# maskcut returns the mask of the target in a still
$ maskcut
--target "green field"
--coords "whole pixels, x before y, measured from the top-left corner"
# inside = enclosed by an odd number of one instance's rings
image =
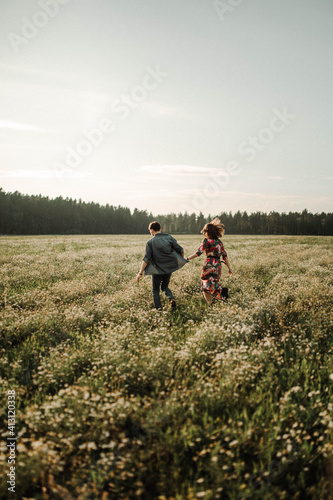
[[[143,277],[139,285],[135,281],[148,236],[110,236],[6,237],[0,238],[1,286],[0,383],[1,387],[0,498],[55,499],[206,499],[330,499],[333,494],[333,341],[332,329],[333,237],[288,237],[224,236],[224,242],[235,277],[229,279],[226,267],[222,269],[222,282],[231,290],[228,302],[207,306],[200,291],[200,272],[204,256],[192,261],[173,275],[170,286],[177,300],[178,310],[171,312],[165,300],[162,314],[153,309],[150,277]],[[8,390],[15,390],[16,418],[15,494],[7,491],[8,453]],[[199,236],[176,236],[188,256],[198,248],[201,240]]]

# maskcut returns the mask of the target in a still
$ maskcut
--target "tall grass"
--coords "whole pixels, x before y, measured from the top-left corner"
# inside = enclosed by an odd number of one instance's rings
[[[225,237],[225,244],[235,277],[230,280],[225,269],[221,280],[231,290],[228,302],[206,306],[200,292],[200,273],[203,257],[189,263],[172,277],[171,286],[177,300],[178,309],[172,313],[165,302],[162,314],[153,309],[150,277],[144,277],[138,286],[136,279],[147,236],[69,236],[65,237],[8,237],[0,239],[1,287],[0,359],[1,411],[0,459],[2,471],[7,472],[7,389],[16,390],[18,452],[15,495],[8,492],[5,473],[1,475],[0,498],[71,499],[218,499],[327,499],[333,496],[333,434],[332,237]],[[177,237],[188,255],[198,248],[201,237]]]

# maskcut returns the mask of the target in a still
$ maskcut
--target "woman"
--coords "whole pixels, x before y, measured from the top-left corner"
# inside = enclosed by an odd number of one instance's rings
[[[226,252],[222,243],[221,238],[224,233],[224,226],[217,217],[214,220],[204,226],[201,232],[204,235],[204,239],[197,252],[187,258],[190,260],[200,256],[205,251],[206,255],[206,259],[203,266],[201,278],[201,289],[207,303],[211,304],[213,296],[220,300],[227,297],[228,288],[224,288],[218,283],[221,275],[221,256],[223,260],[223,263],[227,265],[230,277],[232,274]]]

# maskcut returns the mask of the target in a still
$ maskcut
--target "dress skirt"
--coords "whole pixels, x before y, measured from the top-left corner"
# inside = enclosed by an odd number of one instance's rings
[[[201,291],[209,292],[218,299],[221,300],[224,298],[222,294],[222,285],[219,284],[219,280],[221,276],[221,262],[219,258],[208,256],[205,261],[202,269],[201,282]]]

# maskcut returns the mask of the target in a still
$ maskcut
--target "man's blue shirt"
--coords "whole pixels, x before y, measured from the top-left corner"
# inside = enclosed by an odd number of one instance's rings
[[[183,249],[171,235],[163,233],[158,233],[150,239],[148,241],[146,245],[145,255],[143,259],[147,264],[145,271],[145,275],[156,274],[169,274],[181,268],[188,261],[181,256]]]

